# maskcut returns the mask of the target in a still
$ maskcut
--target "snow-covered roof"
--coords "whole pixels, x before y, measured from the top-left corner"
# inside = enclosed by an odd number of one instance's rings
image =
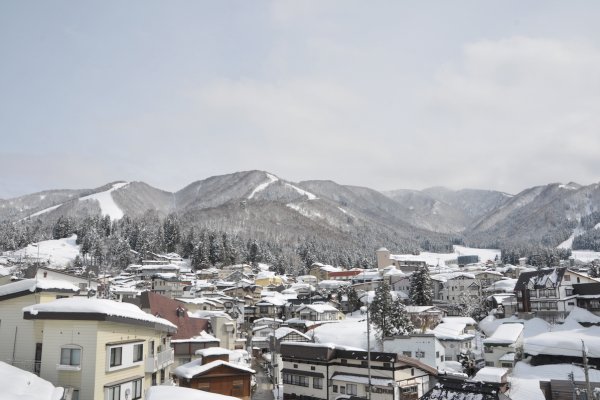
[[[579,323],[585,323],[600,324],[600,317],[596,315],[585,309],[578,307],[574,307],[569,314],[565,320],[571,320],[575,321]]]
[[[20,400],[24,399],[31,400],[60,400],[65,390],[61,387],[56,387],[51,383],[31,373],[10,365],[4,362],[0,361],[0,386],[2,389],[2,394],[0,397],[4,400]]]
[[[524,326],[522,323],[504,323],[498,327],[490,337],[483,340],[483,343],[496,344],[512,344],[516,342],[523,332]]]
[[[195,355],[199,355],[203,357],[215,356],[220,355],[229,355],[233,352],[232,351],[228,349],[219,347],[209,347],[211,348],[200,349],[195,352]]]
[[[326,304],[307,304],[309,305],[304,305],[298,308],[296,312],[299,312],[304,309],[309,309],[314,311],[317,313],[332,312],[336,312],[340,311],[336,308],[330,305]]]
[[[200,334],[191,338],[181,339],[175,339],[171,340],[171,343],[180,343],[197,342],[195,343],[204,342],[219,342],[220,344],[220,339],[218,339],[212,335],[209,334],[205,331],[201,331]]]
[[[471,273],[461,272],[446,272],[448,273],[443,273],[432,275],[431,274],[431,279],[434,279],[443,282],[447,282],[448,280],[452,280],[461,277],[469,279],[476,279],[475,275]]]
[[[486,382],[501,383],[506,381],[508,372],[508,368],[489,367],[485,367],[478,371],[473,380],[478,381]]]
[[[473,338],[474,336],[470,334],[465,334],[466,323],[461,323],[451,322],[449,323],[442,323],[438,325],[431,331],[435,336],[439,340],[456,340],[460,341],[469,340]]]
[[[506,278],[495,282],[488,287],[483,290],[486,292],[498,292],[513,293],[514,289],[517,282],[517,279]]]
[[[264,297],[256,304],[258,305],[266,303],[277,306],[283,306],[287,303],[286,299],[276,296],[272,296],[268,297]]]
[[[294,333],[301,336],[308,340],[310,340],[310,338],[306,335],[300,332],[295,329],[287,327],[281,327],[277,329],[276,329],[274,333],[274,336],[279,340],[288,335],[289,334]]]
[[[547,332],[534,336],[528,338],[524,340],[524,352],[533,355],[543,354],[563,356],[581,357],[582,351],[582,341],[584,342],[590,357],[600,358],[600,327],[590,327],[588,328],[572,329]]]
[[[34,316],[44,313],[77,314],[85,313],[102,314],[107,316],[144,321],[149,323],[161,325],[176,330],[177,326],[165,319],[156,317],[143,311],[133,304],[118,302],[106,299],[84,298],[65,298],[46,303],[36,304],[23,308],[23,312],[27,312]]]
[[[145,400],[171,400],[175,399],[180,400],[239,400],[238,398],[219,394],[196,389],[177,386],[152,386],[147,389]]]
[[[255,372],[254,370],[222,360],[217,360],[210,362],[206,364],[202,364],[203,359],[198,359],[182,365],[178,367],[173,371],[174,375],[175,375],[181,378],[192,379],[194,376],[201,375],[212,369],[222,366],[225,366],[242,371],[247,372],[254,374]]]
[[[34,278],[35,279],[27,279],[2,285],[0,287],[0,297],[28,291],[32,293],[38,291],[68,291],[77,292],[79,291],[79,287],[70,282],[61,280],[47,279],[38,280]]]

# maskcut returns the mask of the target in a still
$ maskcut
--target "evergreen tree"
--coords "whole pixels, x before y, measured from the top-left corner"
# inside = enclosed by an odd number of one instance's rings
[[[375,296],[369,307],[370,319],[375,326],[381,341],[384,337],[407,334],[414,330],[412,323],[404,305],[399,298],[394,300],[390,291],[390,287],[388,282],[384,280],[378,287],[375,292]]]
[[[432,305],[433,299],[433,284],[427,267],[420,267],[410,276],[410,284],[409,297],[411,304],[422,306]]]

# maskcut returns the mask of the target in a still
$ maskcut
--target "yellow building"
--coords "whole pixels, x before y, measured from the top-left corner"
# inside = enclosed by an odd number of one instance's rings
[[[174,360],[174,355],[170,345],[170,335],[176,331],[176,326],[164,319],[155,317],[144,312],[134,305],[107,300],[82,298],[68,298],[30,306],[23,309],[22,317],[26,320],[33,321],[39,324],[42,345],[41,354],[40,376],[58,386],[73,388],[76,399],[103,400],[140,399],[150,386],[164,383],[170,379],[170,367]]]

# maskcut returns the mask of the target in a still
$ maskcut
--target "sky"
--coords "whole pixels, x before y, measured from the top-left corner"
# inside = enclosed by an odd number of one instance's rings
[[[198,179],[245,170],[264,170],[291,181],[322,179],[383,190],[435,187],[492,189],[515,193],[532,186],[554,182],[590,184],[600,180],[600,2],[593,1],[333,1],[93,1],[0,1],[0,199],[49,189],[97,187],[116,180],[139,181],[173,192]]]

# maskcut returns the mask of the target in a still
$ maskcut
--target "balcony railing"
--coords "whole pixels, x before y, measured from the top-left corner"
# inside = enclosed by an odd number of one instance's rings
[[[170,365],[174,363],[174,349],[169,349],[162,352],[158,353],[153,356],[148,356],[145,363],[145,369],[146,373],[153,373]]]

